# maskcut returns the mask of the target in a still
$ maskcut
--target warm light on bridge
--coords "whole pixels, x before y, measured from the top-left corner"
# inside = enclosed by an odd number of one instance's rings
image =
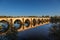
[[[37,27],[42,25],[47,24],[50,22],[50,18],[48,17],[27,17],[29,16],[23,17],[25,16],[19,17],[10,17],[6,16],[8,17],[0,17],[0,23],[3,23],[1,24],[0,25],[1,25],[0,28],[0,33],[4,33],[9,32],[7,31],[11,28],[12,30],[14,28],[18,31],[22,31],[28,29]]]

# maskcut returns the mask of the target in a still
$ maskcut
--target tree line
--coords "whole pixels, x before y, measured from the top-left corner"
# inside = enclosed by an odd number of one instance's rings
[[[53,16],[55,17],[50,17],[50,22],[53,23],[60,23],[60,17],[58,16]]]

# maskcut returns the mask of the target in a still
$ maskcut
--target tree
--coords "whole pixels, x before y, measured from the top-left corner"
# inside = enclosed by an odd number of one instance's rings
[[[10,30],[5,34],[7,35],[0,35],[0,40],[17,40],[18,36],[17,35],[17,30],[14,28]]]
[[[54,38],[54,40],[60,40],[60,25],[59,23],[57,27],[57,25],[53,25],[51,29],[50,27],[49,33],[49,37],[51,38]]]
[[[7,38],[11,40],[17,40],[18,36],[17,35],[17,31],[14,27],[12,30],[11,28],[11,32],[10,30],[6,35]]]

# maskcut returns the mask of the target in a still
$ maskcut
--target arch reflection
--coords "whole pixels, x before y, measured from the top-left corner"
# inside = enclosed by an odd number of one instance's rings
[[[28,19],[26,19],[24,25],[24,26],[29,27],[30,25],[30,20]]]
[[[22,23],[21,20],[15,20],[14,25],[15,30],[16,29],[20,29],[22,27]]]
[[[9,28],[9,22],[8,22],[4,20],[0,21],[0,32],[2,32],[2,33],[7,31]]]
[[[36,19],[33,19],[33,26],[37,25],[36,24]]]

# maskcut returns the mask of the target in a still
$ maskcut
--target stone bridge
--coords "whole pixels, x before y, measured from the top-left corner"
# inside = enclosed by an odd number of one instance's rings
[[[5,32],[11,28],[12,30],[14,28],[18,31],[23,31],[27,29],[34,28],[42,25],[47,24],[50,22],[50,18],[48,17],[32,17],[24,16],[20,17],[22,16],[16,17],[11,17],[13,16],[9,17],[8,16],[6,17],[0,17],[0,33],[1,33]]]

